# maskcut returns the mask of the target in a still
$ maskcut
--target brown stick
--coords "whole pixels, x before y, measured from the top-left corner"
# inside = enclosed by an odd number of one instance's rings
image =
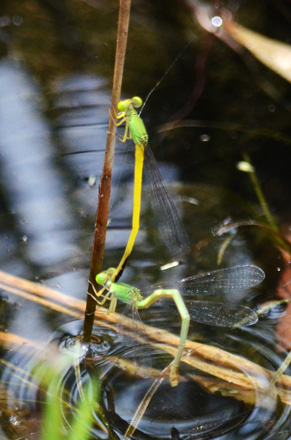
[[[91,283],[95,283],[95,275],[102,271],[108,216],[112,176],[112,172],[116,133],[116,128],[115,121],[110,116],[104,163],[99,189],[99,197],[94,236],[94,241],[93,245],[88,290],[87,300],[84,324],[84,341],[89,342],[91,337],[96,303],[94,299],[91,295],[94,295]],[[117,106],[120,97],[126,51],[131,1],[132,0],[120,0],[118,28],[116,52],[112,92],[112,100],[110,113],[113,114]]]

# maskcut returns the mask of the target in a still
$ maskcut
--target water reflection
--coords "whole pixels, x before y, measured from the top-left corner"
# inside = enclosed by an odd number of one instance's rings
[[[8,270],[14,265],[13,272],[26,274],[35,266],[39,268],[38,273],[41,274],[41,267],[54,268],[69,258],[73,258],[78,252],[77,246],[72,247],[72,243],[76,241],[78,232],[74,218],[73,212],[69,204],[65,193],[63,176],[56,166],[54,158],[54,144],[52,138],[52,129],[44,117],[43,99],[41,90],[33,79],[23,66],[8,59],[3,59],[0,64],[0,85],[1,89],[0,106],[1,115],[0,124],[0,131],[1,143],[0,148],[1,160],[2,184],[5,189],[7,209],[12,213],[13,229],[9,232],[16,241],[13,253],[3,255],[4,259],[2,268]],[[19,308],[14,319],[10,324],[10,331],[20,332],[32,337],[36,335],[40,338],[46,337],[47,331],[43,324],[43,313],[33,305],[28,311],[24,308]],[[10,229],[11,224],[5,226]],[[22,328],[25,321],[25,329]]]
[[[60,172],[56,169],[53,157],[53,145],[51,135],[51,130],[43,115],[41,90],[22,66],[3,59],[0,64],[0,83],[1,91],[0,104],[1,118],[0,122],[2,174],[8,200],[9,209],[13,211],[19,236],[27,237],[25,245],[21,248],[27,261],[38,266],[58,263],[69,256],[72,252],[70,244],[72,240],[71,234],[64,234],[64,230],[71,231],[74,227],[74,222],[71,210],[67,203],[63,188],[63,180]]]
[[[289,438],[284,436],[290,415],[290,407],[282,404],[277,394],[283,396],[285,391],[280,384],[278,389],[270,385],[270,374],[258,365],[269,363],[269,368],[277,369],[277,359],[273,355],[272,350],[266,351],[266,346],[259,342],[267,336],[259,329],[250,329],[253,340],[253,348],[259,351],[261,358],[253,367],[253,371],[244,370],[241,365],[236,363],[227,371],[223,365],[223,358],[217,358],[219,367],[224,374],[225,380],[220,379],[200,367],[203,356],[197,352],[197,367],[191,364],[182,363],[180,371],[181,377],[177,389],[170,386],[167,376],[152,397],[136,432],[131,438],[161,438],[170,439],[175,425],[175,436],[184,440],[197,439],[233,439],[260,440],[279,431],[282,438]],[[1,379],[8,391],[5,396],[4,407],[8,414],[20,417],[21,412],[12,413],[16,407],[26,411],[29,419],[34,420],[39,407],[39,393],[41,388],[38,377],[34,376],[36,366],[45,372],[48,359],[54,359],[56,352],[73,354],[73,360],[62,372],[60,380],[64,408],[63,413],[66,423],[70,426],[71,410],[65,405],[69,401],[73,408],[80,397],[80,380],[82,388],[97,376],[102,390],[100,404],[103,409],[103,415],[118,438],[122,438],[139,405],[155,379],[170,362],[171,356],[165,354],[161,348],[146,347],[146,357],[152,350],[153,368],[151,377],[144,378],[132,361],[134,352],[126,345],[127,339],[112,330],[99,327],[94,327],[94,339],[89,351],[81,349],[76,353],[76,338],[82,330],[82,320],[62,326],[54,336],[51,345],[45,351],[31,347],[14,350],[7,354],[1,362]],[[225,338],[230,339],[238,352],[249,353],[251,349],[247,334],[238,330],[222,337],[220,342],[225,345]],[[97,424],[92,431],[93,438],[108,438],[100,429],[101,420],[99,413],[96,409],[95,419]],[[254,404],[248,405],[248,393],[254,395]],[[247,390],[243,384],[246,377],[250,380],[244,383],[252,386]],[[239,392],[237,380],[240,376],[241,387]],[[195,360],[195,351],[188,355]],[[208,366],[215,365],[215,357]],[[247,400],[244,404],[240,399],[244,400],[244,395]],[[77,374],[77,364],[81,370]],[[209,384],[212,392],[207,391]],[[231,376],[234,380],[233,385],[230,380]],[[145,347],[140,346],[141,353]]]

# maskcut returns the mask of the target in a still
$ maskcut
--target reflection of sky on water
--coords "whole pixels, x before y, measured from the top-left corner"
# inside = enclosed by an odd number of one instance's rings
[[[54,111],[56,115],[55,120],[57,127],[57,135],[64,149],[65,156],[62,157],[62,162],[70,171],[77,178],[75,182],[78,186],[80,191],[77,195],[78,203],[85,211],[90,210],[92,214],[96,212],[96,204],[98,193],[97,188],[95,188],[94,195],[94,203],[91,202],[92,195],[88,190],[88,185],[83,183],[91,175],[96,176],[98,180],[102,170],[107,133],[108,113],[110,102],[109,94],[103,90],[105,86],[105,80],[94,75],[83,74],[62,78],[55,86],[53,91],[54,95]]]
[[[80,234],[81,225],[77,224],[75,213],[70,203],[70,194],[65,193],[65,186],[63,175],[54,162],[54,147],[51,128],[43,115],[41,90],[25,70],[19,65],[6,60],[0,63],[0,86],[1,90],[0,105],[1,116],[0,121],[0,145],[2,180],[7,202],[8,208],[13,213],[13,217],[17,230],[12,230],[12,224],[5,227],[9,229],[9,235],[16,237],[20,244],[14,246],[14,253],[10,253],[11,261],[8,255],[3,255],[4,263],[1,268],[16,273],[20,273],[27,277],[29,272],[29,267],[38,266],[43,266],[43,270],[52,270],[79,255],[81,251],[76,242]],[[30,304],[29,309],[19,309],[10,331],[23,333],[23,320],[25,314],[26,328],[26,335],[44,332],[43,323],[43,316],[37,312],[37,307]],[[82,283],[80,283],[80,273],[68,272],[52,282],[54,288],[59,281],[63,291],[80,296],[81,285],[85,296],[87,279],[82,272]],[[17,260],[20,253],[21,263]],[[82,85],[82,76],[78,83]]]
[[[26,258],[28,262],[38,265],[49,264],[54,264],[69,256],[71,237],[67,237],[62,231],[72,229],[74,224],[72,214],[64,196],[62,179],[53,162],[53,153],[50,128],[43,117],[39,102],[40,98],[38,87],[23,69],[7,61],[3,61],[0,65],[0,79],[1,95],[0,99],[1,113],[0,125],[1,145],[1,160],[3,183],[6,187],[10,209],[14,211],[17,224],[19,225],[20,233],[27,237],[26,250]]]
[[[30,265],[39,265],[56,264],[69,256],[71,252],[70,245],[72,238],[63,233],[64,230],[71,230],[73,226],[71,211],[64,196],[62,179],[55,167],[53,161],[51,135],[49,126],[43,117],[40,102],[40,90],[24,69],[4,59],[0,65],[0,86],[1,90],[0,103],[0,139],[2,182],[5,189],[9,209],[14,212],[15,223],[17,227],[16,235],[26,237],[22,245],[20,240],[19,246],[24,254],[23,260],[14,269],[14,273],[26,273]],[[43,323],[43,317],[37,306],[30,304],[28,308],[24,307],[19,309],[10,325],[10,331],[22,334],[24,333],[23,323],[25,322],[25,334],[29,336],[37,334],[45,336],[46,332]],[[3,269],[7,268],[6,263]]]

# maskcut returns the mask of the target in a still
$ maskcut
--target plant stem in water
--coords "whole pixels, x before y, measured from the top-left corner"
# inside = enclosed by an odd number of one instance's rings
[[[110,116],[105,155],[104,164],[99,187],[99,197],[94,236],[88,288],[87,300],[84,324],[84,342],[90,342],[96,305],[92,284],[95,284],[95,275],[102,271],[107,226],[108,220],[109,204],[111,188],[113,160],[114,155],[116,132],[116,127],[114,119]],[[112,98],[110,114],[113,115],[118,103],[120,97],[126,51],[128,31],[130,15],[131,0],[120,0],[117,40],[112,92]]]

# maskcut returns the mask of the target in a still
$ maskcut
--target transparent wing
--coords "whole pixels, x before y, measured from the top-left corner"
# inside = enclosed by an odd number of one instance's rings
[[[132,337],[127,338],[132,342],[128,344],[133,346],[138,344],[134,337],[136,335],[140,335],[146,339],[146,332],[145,327],[140,317],[139,313],[137,309],[133,304],[129,303],[125,307],[121,315],[117,325],[117,330],[121,333],[128,334],[128,332],[132,332]]]
[[[175,258],[181,255],[189,252],[190,248],[189,238],[180,219],[177,209],[173,200],[164,185],[162,176],[159,170],[158,165],[149,146],[146,147],[145,154],[146,158],[145,163],[145,167],[149,180],[151,191],[151,201],[155,217],[158,219],[158,226],[163,240],[168,249],[169,253]]]
[[[249,326],[255,324],[258,320],[257,314],[251,309],[249,307],[212,302],[191,300],[193,301],[184,301],[188,310],[192,320],[200,323],[205,324],[223,327],[230,327]]]
[[[206,295],[223,294],[226,296],[230,297],[234,292],[243,291],[255,286],[264,280],[265,276],[264,271],[258,267],[253,265],[239,265],[193,276],[186,278],[174,283],[164,283],[158,286],[164,288],[176,288],[181,291],[182,294],[187,295]]]
[[[124,343],[127,347],[132,349],[129,354],[129,357],[132,358],[135,365],[145,367],[145,370],[150,370],[152,366],[151,356],[149,354],[149,350],[147,350],[147,346],[142,345],[135,338],[136,335],[141,335],[142,339],[147,341],[145,327],[140,317],[138,310],[132,303],[127,304],[122,313],[119,321],[117,326],[118,332],[123,334],[127,334],[129,330],[132,332],[132,337],[124,337]],[[143,376],[146,377],[149,375],[144,372]]]

